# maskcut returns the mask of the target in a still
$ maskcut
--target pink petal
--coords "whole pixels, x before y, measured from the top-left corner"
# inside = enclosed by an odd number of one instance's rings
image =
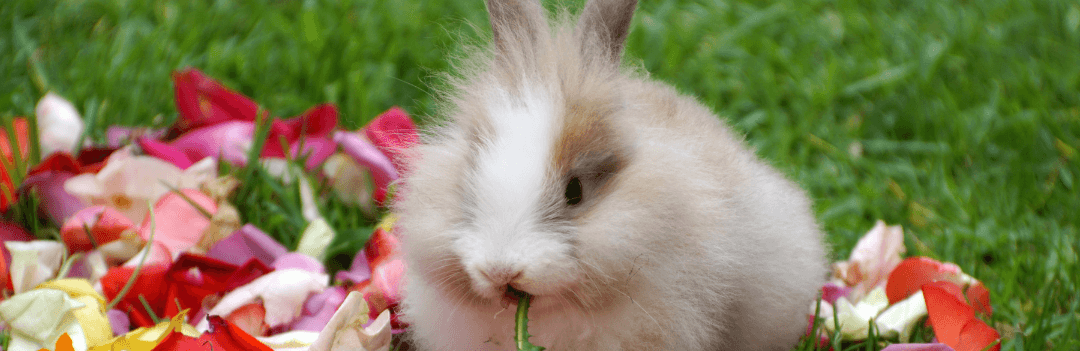
[[[347,295],[347,291],[342,286],[334,286],[327,289],[320,293],[313,295],[305,302],[303,311],[300,317],[291,324],[288,329],[294,331],[299,330],[320,332],[324,329],[331,318],[344,301]]]
[[[172,254],[178,254],[195,246],[201,238],[203,231],[210,225],[210,220],[187,202],[184,198],[175,193],[171,192],[163,196],[154,206],[156,228],[151,228],[149,215],[143,222],[139,230],[140,236],[145,240],[150,240],[151,230],[155,232],[153,241],[162,245]],[[198,190],[190,189],[182,189],[182,193],[211,214],[217,212],[217,206],[213,199]]]
[[[875,226],[861,238],[853,250],[848,262],[849,270],[857,270],[853,272],[849,271],[845,280],[847,284],[856,287],[856,296],[862,296],[874,288],[885,284],[890,273],[903,260],[902,255],[905,251],[902,228],[898,226],[888,226],[882,221],[878,221]]]
[[[246,224],[234,233],[212,246],[206,256],[236,265],[242,265],[248,260],[254,258],[269,266],[275,262],[279,257],[287,253],[286,248],[253,225]]]
[[[216,124],[192,130],[171,142],[172,146],[184,152],[190,159],[199,160],[208,157],[220,157],[224,160],[235,165],[244,165],[247,160],[247,153],[252,144],[255,126],[252,122],[231,121]]]
[[[112,309],[107,312],[107,316],[114,334],[114,336],[124,335],[130,331],[130,320],[128,317],[127,313],[121,311],[116,309]]]
[[[169,162],[181,169],[188,169],[193,163],[190,158],[182,151],[178,148],[151,138],[146,137],[138,138],[138,144],[146,154],[150,155]]]
[[[298,141],[292,144],[290,153],[293,158],[305,156],[307,157],[305,165],[308,170],[312,170],[319,166],[337,150],[337,143],[330,139],[322,137],[315,137],[313,138],[307,138],[302,141]],[[300,151],[301,144],[305,150]]]
[[[340,283],[343,282],[349,282],[354,284],[366,281],[371,278],[371,272],[365,252],[361,249],[355,256],[348,271],[340,271],[335,274],[335,280]]]
[[[386,193],[388,185],[399,177],[397,170],[388,158],[373,145],[354,133],[344,132],[334,132],[334,139],[343,150],[361,165],[369,169],[376,186],[376,200],[381,203],[385,200]]]
[[[311,137],[327,137],[337,127],[339,114],[336,105],[332,104],[322,104],[309,109],[299,116],[289,119],[281,121],[283,127],[289,130],[289,134],[295,138],[301,135],[305,135]]]
[[[325,274],[325,267],[316,259],[304,254],[295,252],[282,255],[279,258],[273,262],[272,266],[275,270],[294,269],[298,269],[318,274]]]

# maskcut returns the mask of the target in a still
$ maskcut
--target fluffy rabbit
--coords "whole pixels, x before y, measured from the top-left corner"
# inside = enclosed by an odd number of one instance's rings
[[[408,269],[402,318],[411,324],[411,342],[421,350],[513,350],[514,305],[507,295],[507,286],[535,295],[529,317],[532,343],[556,350],[785,350],[806,331],[807,311],[826,275],[823,240],[803,191],[757,158],[738,136],[703,105],[663,84],[619,68],[624,42],[637,0],[589,0],[577,23],[564,14],[550,26],[543,7],[533,0],[487,0],[495,43],[466,64],[445,95],[447,122],[428,132],[423,143],[410,151],[405,180],[396,207]]]

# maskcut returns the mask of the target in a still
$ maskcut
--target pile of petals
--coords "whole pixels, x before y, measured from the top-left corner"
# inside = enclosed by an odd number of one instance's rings
[[[245,223],[229,198],[240,182],[228,174],[219,174],[222,162],[237,167],[260,167],[302,188],[299,193],[314,197],[310,179],[328,180],[333,194],[349,204],[379,208],[392,194],[392,183],[398,178],[400,151],[418,140],[413,122],[403,110],[392,108],[358,131],[339,129],[337,106],[325,103],[292,118],[274,118],[256,103],[192,68],[172,75],[179,118],[169,129],[110,127],[102,144],[83,142],[84,124],[75,106],[51,92],[39,101],[34,119],[19,118],[0,134],[0,150],[5,158],[0,187],[0,235],[3,239],[0,269],[0,327],[8,350],[389,350],[393,336],[407,327],[395,317],[403,268],[392,216],[384,211],[364,249],[356,253],[350,267],[331,276],[324,264],[334,231],[311,201],[302,201],[306,226],[292,251],[261,230],[258,222]],[[41,218],[34,223],[22,223],[11,213],[28,202]],[[42,160],[20,169],[13,160],[28,158],[35,147]]]
[[[848,260],[834,263],[831,281],[823,287],[821,301],[810,308],[811,325],[820,327],[819,341],[824,344],[831,337],[846,341],[863,341],[872,336],[876,339],[900,341],[885,348],[889,351],[929,351],[952,350],[960,351],[999,350],[999,333],[983,321],[992,313],[987,288],[978,280],[962,272],[958,266],[925,257],[904,257],[903,229],[898,226],[889,226],[879,221],[857,244]],[[928,324],[934,335],[933,340],[918,340],[928,343],[910,343],[917,337],[915,331],[924,323]]]

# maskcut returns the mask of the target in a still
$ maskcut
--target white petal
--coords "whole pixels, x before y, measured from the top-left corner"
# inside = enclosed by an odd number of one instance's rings
[[[354,291],[349,294],[312,345],[309,351],[342,351],[347,350],[370,351],[384,351],[389,350],[391,338],[390,316],[389,310],[385,310],[366,328],[362,326],[368,322],[368,307],[361,294]]]
[[[13,331],[13,335],[19,335],[28,339],[20,341],[18,347],[31,346],[26,341],[33,342],[48,348],[54,348],[57,339],[65,332],[71,337],[75,350],[87,350],[86,339],[82,329],[71,312],[76,309],[84,307],[84,304],[72,298],[60,290],[48,289],[36,289],[25,293],[18,294],[0,303],[0,316]],[[8,350],[15,350],[14,346]]]
[[[53,278],[60,266],[64,250],[63,244],[53,241],[36,240],[28,242],[9,241],[4,243],[11,255],[10,275],[13,288],[16,294],[28,291],[41,283]]]
[[[928,313],[922,291],[921,290],[907,298],[894,304],[877,317],[876,322],[878,328],[884,337],[899,337],[900,342],[908,342],[917,322]]]
[[[39,139],[42,149],[42,155],[48,155],[56,151],[71,151],[75,149],[84,129],[84,123],[79,113],[71,103],[58,95],[50,92],[40,100],[35,109],[39,130]]]
[[[237,288],[223,297],[218,304],[211,309],[207,314],[225,316],[242,306],[254,302],[258,298],[262,300],[266,313],[264,321],[272,328],[287,324],[300,315],[304,303],[310,294],[320,292],[326,289],[329,283],[329,275],[315,273],[299,269],[283,269],[266,274],[243,286]],[[203,331],[208,329],[208,322],[204,320],[198,324],[198,330]]]
[[[317,339],[319,333],[308,331],[291,331],[270,336],[262,337],[255,338],[275,351],[306,351],[313,342]]]

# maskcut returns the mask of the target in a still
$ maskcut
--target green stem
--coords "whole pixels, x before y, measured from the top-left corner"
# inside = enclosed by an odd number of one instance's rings
[[[543,351],[545,348],[531,344],[528,340],[530,336],[527,330],[528,324],[528,312],[529,306],[532,296],[524,292],[510,288],[511,292],[518,297],[518,306],[515,318],[515,342],[519,351]]]

